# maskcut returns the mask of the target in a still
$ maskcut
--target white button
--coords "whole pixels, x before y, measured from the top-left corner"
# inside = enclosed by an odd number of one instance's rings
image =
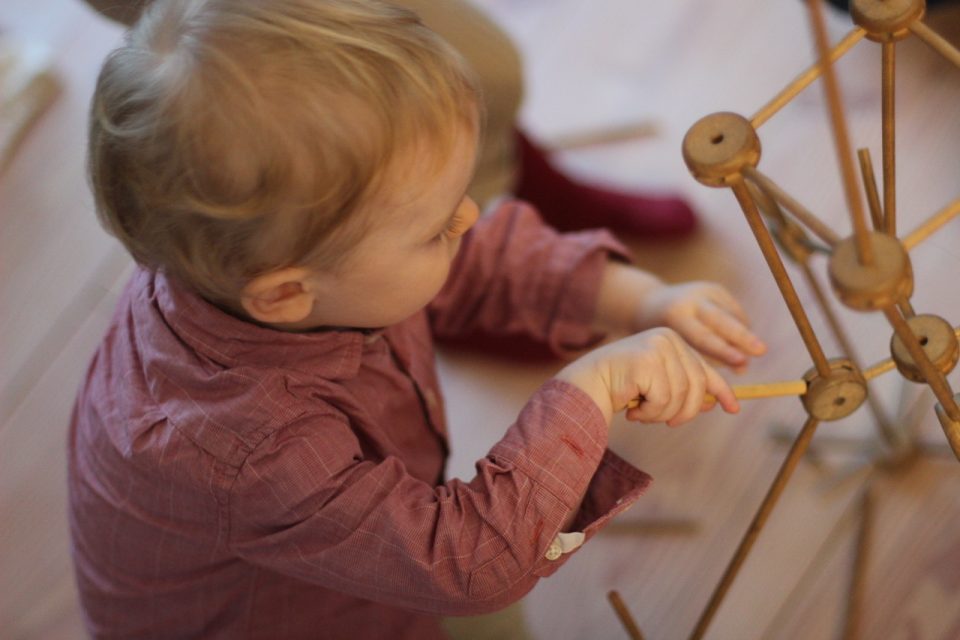
[[[547,560],[554,561],[558,559],[563,554],[562,549],[560,545],[555,541],[551,543],[546,552],[545,557]]]
[[[585,534],[581,532],[569,532],[565,533],[558,533],[554,541],[555,544],[559,544],[562,553],[568,553],[580,547],[583,543],[585,539]]]
[[[425,399],[428,405],[431,410],[436,410],[438,401],[436,395],[432,389],[427,389],[424,393]]]

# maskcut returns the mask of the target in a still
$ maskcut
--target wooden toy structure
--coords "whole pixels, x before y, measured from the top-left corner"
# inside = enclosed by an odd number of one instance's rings
[[[690,636],[691,640],[702,639],[801,457],[806,453],[819,423],[845,418],[866,402],[873,414],[884,452],[871,461],[873,471],[904,466],[926,452],[908,429],[891,427],[868,392],[867,381],[895,368],[907,380],[928,385],[937,400],[936,413],[952,452],[960,460],[960,406],[945,376],[958,364],[960,331],[938,315],[915,312],[911,304],[914,282],[909,252],[960,212],[960,198],[955,199],[911,232],[898,236],[895,183],[895,66],[897,41],[914,35],[959,68],[960,52],[923,22],[926,0],[851,0],[850,13],[856,26],[834,47],[828,45],[821,0],[807,0],[819,61],[803,72],[749,119],[731,112],[713,113],[694,123],[683,140],[683,158],[692,175],[704,185],[733,191],[814,365],[799,380],[734,388],[739,398],[798,395],[808,416]],[[853,233],[844,239],[758,169],[762,147],[756,130],[809,85],[822,76],[832,132]],[[860,149],[857,154],[867,209],[863,204],[833,64],[865,37],[881,45],[882,195],[878,190],[868,149]],[[850,344],[810,268],[809,259],[815,251],[829,254],[828,273],[833,294],[846,306],[859,312],[882,312],[892,329],[889,359],[865,368],[854,361]],[[799,266],[845,356],[828,359],[813,329],[781,257],[780,250]],[[857,636],[863,566],[870,534],[871,502],[868,479],[860,501],[861,526],[848,599],[845,638]],[[632,638],[642,637],[618,595],[613,591],[609,598]]]

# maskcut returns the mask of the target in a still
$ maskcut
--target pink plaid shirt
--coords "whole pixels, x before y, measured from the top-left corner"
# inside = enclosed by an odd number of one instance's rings
[[[532,335],[562,352],[596,340],[589,328],[600,274],[609,253],[623,250],[605,231],[558,236],[527,206],[509,202],[467,235],[446,287],[430,307],[399,324],[380,331],[332,330],[294,334],[263,328],[228,315],[159,274],[141,269],[133,276],[81,388],[72,422],[69,447],[70,522],[77,578],[88,627],[93,636],[107,638],[440,638],[439,616],[490,612],[515,601],[570,557],[559,533],[567,521],[588,539],[609,519],[636,501],[650,479],[606,449],[607,427],[597,406],[577,388],[555,380],[542,385],[467,481],[442,477],[449,445],[430,335],[455,336],[478,331]]]

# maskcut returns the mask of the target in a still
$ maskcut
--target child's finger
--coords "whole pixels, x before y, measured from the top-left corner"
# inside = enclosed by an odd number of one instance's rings
[[[748,358],[742,351],[732,346],[711,328],[695,317],[688,317],[676,321],[675,328],[692,346],[707,357],[714,359],[734,368],[744,366],[747,362]]]
[[[667,330],[660,335],[655,343],[651,343],[654,357],[635,362],[640,368],[627,375],[636,375],[638,380],[647,380],[647,388],[638,387],[639,405],[627,412],[627,418],[645,422],[665,422],[678,412],[683,402],[687,386],[686,376],[676,349],[684,344],[682,339],[672,331]]]
[[[740,320],[746,326],[750,327],[750,320],[748,315],[739,303],[727,289],[721,286],[717,286],[711,289],[709,297],[717,304]]]
[[[627,410],[626,417],[630,420],[648,423],[663,421],[659,418],[670,399],[670,386],[664,376],[654,376],[651,380],[649,386],[638,399],[639,403],[636,407]]]
[[[685,400],[689,385],[688,378],[680,352],[685,348],[680,337],[675,334],[670,334],[667,340],[660,350],[660,355],[666,384],[668,388],[667,393],[668,399],[662,406],[656,417],[656,421],[667,422],[680,412]]]
[[[707,364],[704,364],[704,369],[706,376],[706,392],[714,396],[725,412],[730,413],[737,413],[739,410],[739,404],[730,385],[725,380],[714,368]]]
[[[687,382],[687,388],[680,411],[667,422],[668,426],[678,426],[696,417],[700,412],[705,401],[706,383],[706,374],[704,368],[705,364],[701,358],[689,348],[685,346],[677,351],[686,376]]]
[[[733,347],[747,354],[756,356],[761,355],[765,352],[766,346],[745,324],[724,309],[714,305],[704,305],[699,308],[698,315],[700,320]]]

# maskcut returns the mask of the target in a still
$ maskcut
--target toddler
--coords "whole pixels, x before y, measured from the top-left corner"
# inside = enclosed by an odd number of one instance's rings
[[[605,231],[559,236],[522,202],[506,202],[482,219],[467,193],[483,119],[473,78],[457,54],[406,10],[370,0],[158,0],[103,64],[91,108],[89,165],[98,216],[139,263],[81,386],[70,430],[69,487],[72,548],[83,609],[90,634],[106,638],[440,638],[440,616],[486,613],[516,601],[640,495],[650,478],[606,449],[609,420],[635,399],[627,419],[679,425],[701,412],[707,392],[729,413],[738,409],[729,386],[697,351],[738,369],[765,349],[726,290],[703,282],[671,287],[625,264],[624,249]],[[564,355],[598,343],[601,329],[633,334],[573,360],[536,392],[467,481],[443,478],[449,446],[431,340],[475,333],[531,336]]]

